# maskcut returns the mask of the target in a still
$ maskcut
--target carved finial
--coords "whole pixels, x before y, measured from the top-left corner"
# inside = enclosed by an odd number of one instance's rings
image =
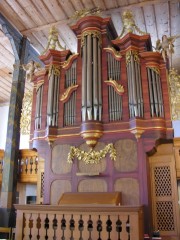
[[[48,39],[48,43],[46,48],[42,54],[46,53],[48,49],[51,49],[56,50],[57,45],[60,49],[65,50],[65,48],[61,46],[61,45],[58,38],[58,31],[56,27],[54,26],[53,25],[50,29]]]
[[[147,34],[146,33],[140,30],[135,23],[133,13],[129,10],[125,10],[127,11],[124,11],[122,16],[123,24],[123,29],[119,37],[117,38],[120,38],[124,36],[125,34],[130,33],[136,32],[134,31],[136,30],[139,34],[143,35]]]

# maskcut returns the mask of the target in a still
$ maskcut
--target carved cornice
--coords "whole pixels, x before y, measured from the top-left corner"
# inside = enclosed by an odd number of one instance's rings
[[[62,66],[64,69],[68,69],[71,65],[72,62],[78,57],[79,53],[74,54],[70,55],[68,59],[64,62]]]
[[[122,95],[124,92],[124,87],[120,84],[118,84],[116,80],[112,80],[110,77],[110,80],[103,81],[106,83],[106,84],[112,86],[117,93],[118,95]]]
[[[68,87],[62,95],[61,94],[60,101],[62,101],[64,103],[68,101],[73,91],[75,91],[78,87],[78,85],[73,85],[69,87]]]
[[[105,51],[110,53],[114,56],[116,60],[120,60],[122,57],[121,53],[119,52],[121,51],[117,51],[114,47],[107,47],[109,48],[104,48]]]
[[[86,36],[91,35],[94,37],[98,38],[99,40],[99,44],[101,47],[102,43],[101,32],[97,30],[88,30],[84,31],[81,35],[81,47],[83,47],[85,43],[84,39],[85,39]]]
[[[103,158],[108,154],[106,153],[110,153],[110,156],[111,160],[116,160],[116,151],[112,143],[110,143],[103,149],[99,151],[95,151],[92,149],[89,150],[91,151],[86,152],[79,149],[73,146],[70,149],[70,151],[68,155],[68,160],[67,158],[68,163],[72,163],[74,158],[75,158],[76,156],[79,161],[81,160],[85,162],[87,164],[98,164],[102,158]]]

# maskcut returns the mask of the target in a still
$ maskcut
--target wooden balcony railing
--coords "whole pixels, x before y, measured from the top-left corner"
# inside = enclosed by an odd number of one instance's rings
[[[104,239],[113,240],[143,240],[143,210],[141,206],[134,207],[122,206],[104,206],[100,205],[92,206],[83,206],[85,207],[77,206],[39,205],[14,205],[17,210],[16,233],[15,238],[16,240],[31,239],[65,239],[96,240],[106,240]]]
[[[38,175],[38,162],[39,164],[38,157],[38,152],[34,149],[23,149],[19,150],[19,155],[17,172],[18,176],[18,181],[22,183],[37,183]],[[0,183],[2,182],[3,166],[4,150],[0,150]]]

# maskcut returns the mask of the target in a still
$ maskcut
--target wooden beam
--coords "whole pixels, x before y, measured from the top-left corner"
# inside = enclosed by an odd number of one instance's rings
[[[114,13],[118,13],[124,9],[126,9],[134,7],[142,7],[148,5],[164,3],[167,3],[167,0],[151,0],[153,1],[137,2],[139,3],[130,4],[127,6],[116,8],[110,9],[112,10],[102,11],[102,15],[103,14],[109,15]],[[68,24],[68,25],[73,22],[72,21],[70,18],[66,19],[65,19],[57,21],[47,24],[41,26],[35,27],[21,31],[21,34],[26,35],[29,33],[36,32],[45,29],[49,28],[54,25],[54,26],[58,26],[60,27],[61,25]],[[178,2],[178,0],[172,0],[173,4],[174,3]]]

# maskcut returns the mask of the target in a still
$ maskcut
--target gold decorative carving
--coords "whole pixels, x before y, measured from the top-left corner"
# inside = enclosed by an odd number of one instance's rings
[[[60,66],[58,65],[51,64],[49,67],[48,79],[51,75],[52,74],[54,74],[54,76],[59,76],[60,74]]]
[[[26,81],[31,82],[32,82],[34,74],[37,72],[41,71],[42,70],[41,65],[41,64],[32,60],[28,63],[26,64],[19,65],[20,68],[21,66],[26,73]]]
[[[78,85],[73,85],[69,87],[68,87],[65,91],[60,98],[60,101],[64,102],[63,103],[67,102],[70,97],[70,96],[74,90],[75,91],[78,87]]]
[[[171,109],[171,116],[172,120],[180,120],[180,76],[177,71],[174,68],[170,70],[169,75],[169,85],[170,91]]]
[[[125,11],[124,11],[122,16],[123,24],[123,28],[121,33],[118,38],[120,38],[124,36],[124,35],[128,33],[132,33],[135,32],[135,29],[139,34],[144,35],[148,33],[141,31],[135,23],[133,15],[131,11],[127,10]]]
[[[101,46],[102,45],[102,41],[101,34],[99,31],[95,30],[87,30],[83,32],[81,36],[81,47],[83,47],[85,43],[84,39],[85,39],[86,36],[91,35],[94,37],[98,38],[99,40],[99,45]]]
[[[124,92],[124,87],[120,84],[118,84],[116,80],[112,80],[112,78],[110,78],[110,79],[103,82],[107,83],[107,85],[111,85],[117,93],[118,95],[122,95]]]
[[[129,64],[131,60],[131,56],[133,56],[135,62],[139,62],[139,59],[138,52],[133,50],[130,50],[126,52],[126,64]]]
[[[79,161],[81,160],[85,162],[87,164],[98,164],[102,158],[104,158],[109,152],[111,160],[116,160],[116,151],[112,143],[109,143],[104,149],[99,151],[95,151],[92,149],[89,150],[91,151],[86,152],[79,149],[73,146],[70,149],[70,151],[68,155],[68,160],[67,158],[68,163],[72,163],[74,158],[75,158],[76,156]]]
[[[155,73],[156,71],[156,74],[160,75],[160,71],[159,68],[155,67],[148,66],[148,68],[154,71]]]
[[[180,35],[167,37],[167,35],[163,35],[162,38],[162,42],[159,38],[156,42],[156,51],[160,52],[162,55],[164,62],[166,62],[166,58],[169,58],[170,69],[172,66],[172,55],[174,52],[174,43],[176,39],[180,37]]]
[[[111,53],[115,56],[115,58],[119,59],[123,57],[122,56],[119,50],[118,52],[114,47],[107,47],[109,48],[105,48],[103,49]]]
[[[64,68],[68,68],[68,67],[71,61],[72,62],[79,54],[80,53],[77,53],[70,55],[68,59],[63,63],[62,67]]]
[[[46,53],[48,49],[52,49],[55,50],[56,48],[57,45],[60,49],[65,50],[65,48],[61,46],[61,45],[58,38],[58,31],[56,27],[54,26],[53,25],[50,29],[49,33],[47,46],[43,52],[42,54]]]
[[[30,127],[31,119],[32,103],[32,99],[33,95],[32,91],[27,91],[24,95],[22,107],[22,110],[20,124],[21,134],[25,135],[30,134]]]
[[[132,133],[134,134],[137,140],[139,139],[145,130],[144,129],[134,128],[136,129],[132,129],[131,132]]]
[[[44,84],[44,80],[41,80],[37,82],[38,83],[34,85],[34,88],[36,89],[36,93],[40,87]]]
[[[77,20],[83,17],[91,15],[100,15],[101,11],[99,7],[95,7],[95,8],[88,10],[89,9],[84,9],[77,11],[75,11],[74,15],[70,18],[73,20]]]

